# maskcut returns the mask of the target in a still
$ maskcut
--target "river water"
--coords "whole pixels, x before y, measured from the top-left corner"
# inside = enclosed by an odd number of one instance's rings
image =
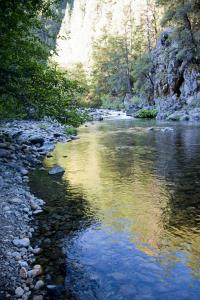
[[[37,219],[38,229],[34,237],[44,249],[37,261],[44,266],[46,282],[65,286],[68,294],[63,299],[93,300],[94,299],[103,300],[184,299],[200,299],[200,126],[193,124],[167,123],[156,123],[156,121],[144,121],[129,119],[113,119],[80,128],[80,140],[65,144],[58,144],[52,156],[44,161],[46,171],[35,170],[31,176],[31,187],[35,194],[47,202],[44,212]],[[46,170],[55,164],[64,167],[66,171],[62,178],[49,176]],[[170,126],[173,130],[162,132],[165,126]],[[62,299],[58,295],[55,299]]]

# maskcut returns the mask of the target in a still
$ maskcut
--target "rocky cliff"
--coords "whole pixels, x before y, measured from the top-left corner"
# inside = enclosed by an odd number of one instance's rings
[[[159,112],[157,118],[161,119],[180,120],[200,120],[200,65],[196,61],[192,60],[189,53],[183,54],[178,45],[172,37],[173,33],[173,30],[168,30],[162,34],[157,43],[156,48],[152,51],[151,55],[154,67],[154,69],[152,73],[154,85],[154,98],[155,104]]]

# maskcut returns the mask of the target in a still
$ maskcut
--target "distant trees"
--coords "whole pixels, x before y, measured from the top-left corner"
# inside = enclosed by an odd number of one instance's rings
[[[147,0],[147,4],[139,20],[135,20],[134,2],[130,0],[124,5],[123,14],[123,22],[120,34],[114,35],[105,34],[97,41],[93,44],[93,65],[92,78],[94,90],[94,94],[99,98],[98,104],[101,100],[109,106],[109,101],[114,102],[119,106],[119,101],[123,106],[123,101],[126,100],[130,101],[134,93],[136,93],[136,89],[141,89],[145,91],[149,89],[152,93],[153,83],[149,74],[149,69],[152,64],[150,54],[151,50],[155,46],[158,33],[160,32],[160,26],[159,21],[161,16],[160,9],[156,5],[155,0]]]
[[[144,33],[140,25],[136,25],[133,15],[131,1],[130,4],[124,7],[124,13],[125,17],[123,21],[123,28],[121,33],[113,35],[105,34],[93,44],[93,62],[91,78],[94,89],[94,93],[98,99],[97,103],[105,103],[109,105],[109,99],[118,106],[123,106],[123,102],[126,98],[130,99],[132,97],[133,89],[133,79],[132,74],[134,61],[139,57],[144,50],[145,44],[144,37]]]
[[[146,6],[143,11],[143,13],[141,17],[141,22],[140,26],[144,27],[143,28],[146,39],[147,50],[150,52],[155,45],[159,34],[161,30],[160,22],[161,18],[161,11],[156,4],[155,0],[146,0]]]

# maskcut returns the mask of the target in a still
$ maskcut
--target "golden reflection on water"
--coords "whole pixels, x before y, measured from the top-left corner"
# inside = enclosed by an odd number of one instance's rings
[[[172,254],[182,249],[186,251],[188,266],[193,269],[194,276],[199,277],[200,259],[200,240],[199,229],[195,230],[183,225],[171,227],[167,225],[171,213],[169,203],[170,196],[169,189],[164,177],[161,177],[156,174],[154,164],[155,159],[145,159],[145,155],[150,155],[152,151],[151,146],[129,145],[119,145],[116,141],[116,132],[109,132],[99,131],[95,128],[82,130],[81,136],[80,140],[65,144],[58,144],[53,154],[53,157],[45,160],[46,167],[58,164],[66,169],[63,178],[70,182],[71,186],[81,189],[90,205],[91,211],[95,213],[95,217],[109,230],[128,233],[130,240],[141,250],[151,256],[157,256],[162,250],[166,253],[171,254],[170,259],[174,260],[178,259]]]

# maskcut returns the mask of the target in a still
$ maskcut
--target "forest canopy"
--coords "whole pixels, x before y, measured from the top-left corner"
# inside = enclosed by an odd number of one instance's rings
[[[79,64],[72,70],[65,70],[56,65],[53,58],[56,54],[56,42],[63,17],[63,11],[66,5],[66,0],[8,0],[1,1],[0,12],[0,37],[1,41],[0,54],[0,118],[40,118],[47,116],[55,118],[61,122],[78,125],[84,120],[77,112],[77,108],[81,106],[102,106],[108,108],[126,108],[126,102],[136,104],[145,98],[149,105],[154,105],[154,90],[153,73],[155,68],[152,56],[152,52],[161,33],[166,28],[174,29],[172,37],[178,46],[177,60],[192,61],[199,65],[200,55],[200,0],[169,1],[159,0],[147,0],[139,25],[133,16],[132,0],[127,6],[121,33],[112,35],[106,27],[101,37],[93,41],[92,48],[92,64],[88,74],[83,65]],[[72,10],[72,1],[68,1]]]
[[[62,70],[55,64],[51,58],[55,51],[55,42],[61,20],[60,5],[60,1],[48,0],[9,0],[5,1],[1,1],[0,14],[0,37],[1,41],[0,54],[0,118],[25,118],[29,117],[40,118],[46,116],[50,116],[62,122],[78,125],[82,121],[81,117],[77,113],[77,96],[84,91],[75,80],[71,80],[66,72]]]

